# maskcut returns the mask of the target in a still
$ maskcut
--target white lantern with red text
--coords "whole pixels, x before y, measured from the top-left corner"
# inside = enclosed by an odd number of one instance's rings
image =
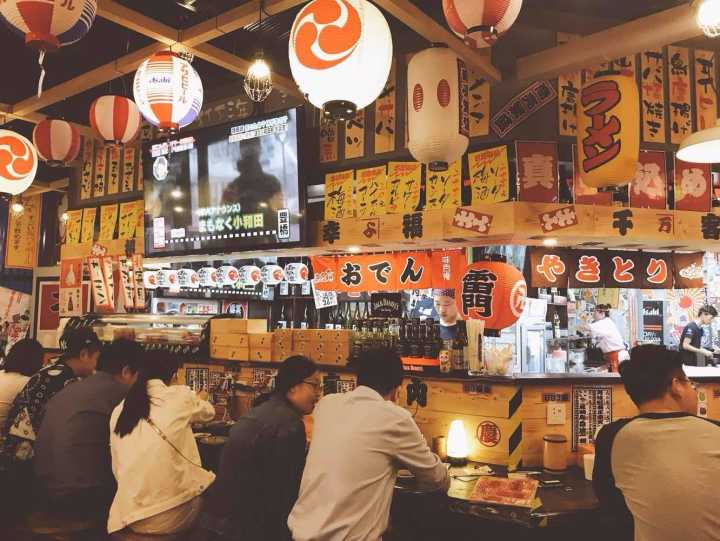
[[[446,171],[450,163],[460,159],[467,149],[469,141],[468,73],[464,62],[445,46],[423,50],[412,57],[408,65],[408,94],[407,101],[409,142],[407,146],[415,160],[427,164],[432,171]]]
[[[141,117],[137,106],[133,101],[121,96],[106,95],[98,98],[91,104],[89,115],[90,124],[93,128],[107,144],[126,144],[135,139],[139,132],[141,125]]]
[[[25,191],[32,183],[37,172],[38,160],[36,149],[28,139],[16,132],[0,129],[0,193],[6,193],[12,195],[17,195]]]
[[[32,136],[38,155],[51,166],[62,166],[73,161],[77,158],[80,148],[80,136],[78,130],[71,124],[63,120],[47,119],[40,122],[35,126]]]
[[[502,34],[506,32],[516,20],[522,8],[522,0],[443,0],[443,11],[447,22],[453,32],[470,46],[476,48],[482,48],[492,46]]]
[[[199,75],[189,62],[171,51],[159,51],[143,62],[138,69],[134,79],[134,98],[144,118],[163,131],[173,132],[190,124],[196,119],[202,107],[203,99],[203,86]]]
[[[357,110],[364,108],[375,100],[382,91],[389,75],[393,52],[392,38],[388,24],[381,12],[367,0],[313,0],[303,7],[297,16],[291,29],[289,51],[290,66],[296,83],[312,104],[324,110],[326,116],[336,119],[351,119]]]

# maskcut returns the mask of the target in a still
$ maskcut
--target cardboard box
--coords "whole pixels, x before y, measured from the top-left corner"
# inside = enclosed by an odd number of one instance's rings
[[[253,348],[251,347],[249,351],[249,361],[258,361],[269,362],[273,360],[272,349],[268,348]]]
[[[247,346],[243,347],[227,346],[210,345],[210,355],[212,359],[226,360],[245,361],[249,360],[249,349]]]
[[[318,342],[314,341],[309,343],[311,344],[311,349],[320,353],[326,353],[330,355],[341,355],[347,358],[350,356],[351,350],[351,344],[347,342],[322,341]]]
[[[309,341],[320,342],[349,343],[351,340],[352,334],[352,330],[344,329],[335,330],[325,329],[311,329],[305,331],[309,336]]]
[[[250,349],[271,349],[273,341],[273,333],[267,332],[262,333],[253,333],[249,334],[249,345]]]
[[[316,353],[316,356],[313,360],[319,364],[339,366],[347,366],[348,357],[339,353],[327,352]]]
[[[249,334],[234,334],[222,333],[211,335],[210,342],[211,345],[221,346],[240,347],[249,348]]]
[[[273,336],[273,341],[281,343],[287,343],[288,345],[292,345],[293,339],[293,329],[276,329],[272,332]]]
[[[283,347],[273,344],[272,351],[272,361],[280,363],[292,355],[296,354],[291,347]]]
[[[210,324],[211,336],[222,334],[238,334],[261,333],[267,332],[267,320],[261,319],[219,318],[210,320]]]

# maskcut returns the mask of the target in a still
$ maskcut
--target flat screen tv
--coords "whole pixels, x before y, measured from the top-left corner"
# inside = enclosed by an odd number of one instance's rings
[[[254,118],[184,133],[173,139],[156,140],[143,145],[143,161],[145,184],[145,238],[146,256],[161,256],[200,253],[226,253],[237,251],[296,246],[304,241],[304,213],[305,197],[300,174],[300,151],[298,141],[300,109],[291,109]]]

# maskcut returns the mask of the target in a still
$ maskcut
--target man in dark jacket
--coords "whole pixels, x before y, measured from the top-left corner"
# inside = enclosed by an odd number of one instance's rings
[[[291,537],[286,523],[290,511],[296,501],[305,463],[306,449],[306,437],[303,416],[311,413],[320,396],[321,380],[315,364],[305,357],[295,356],[287,359],[278,370],[274,393],[266,400],[239,419],[231,431],[229,440],[223,451],[218,476],[207,492],[201,524],[209,533],[209,539],[253,541],[290,541]]]

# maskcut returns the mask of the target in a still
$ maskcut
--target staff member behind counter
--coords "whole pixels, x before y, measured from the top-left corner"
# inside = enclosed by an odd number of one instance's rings
[[[441,340],[454,340],[457,335],[457,323],[459,318],[458,311],[455,300],[455,289],[433,289],[433,299],[434,307],[439,319],[439,331]]]
[[[714,318],[717,316],[717,310],[712,306],[706,305],[699,309],[697,319],[687,324],[681,333],[679,349],[682,356],[683,364],[693,366],[704,366],[706,361],[712,363],[713,352],[707,349],[702,348],[703,334],[702,326],[709,326]]]
[[[610,372],[618,372],[619,363],[630,358],[624,342],[620,333],[614,321],[609,317],[610,305],[604,304],[598,304],[593,311],[593,322],[584,327],[585,332],[591,336],[595,341],[598,347],[602,352],[604,358],[610,366]]]

